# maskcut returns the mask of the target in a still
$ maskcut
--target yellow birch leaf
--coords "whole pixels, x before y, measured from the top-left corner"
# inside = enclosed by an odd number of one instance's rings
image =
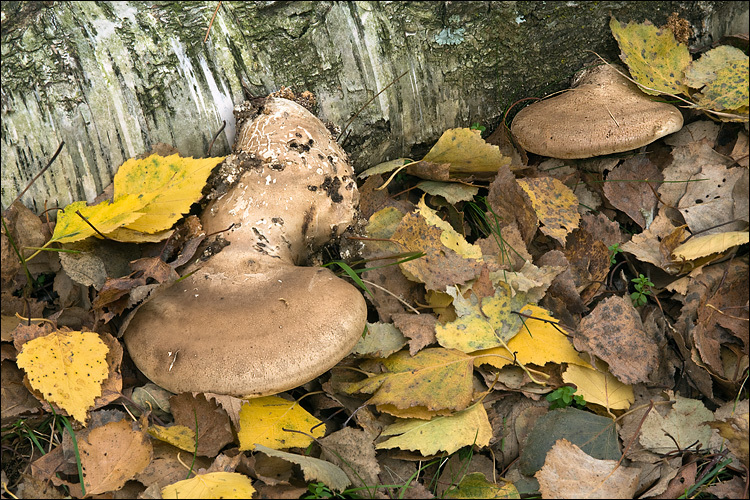
[[[480,131],[467,128],[446,129],[438,141],[422,160],[434,163],[450,163],[450,174],[495,174],[499,168],[505,165],[510,165],[511,159],[502,155],[498,146],[489,144],[482,139]]]
[[[468,408],[449,416],[438,416],[429,421],[414,419],[400,420],[384,429],[382,436],[396,436],[376,445],[376,449],[399,448],[405,450],[417,451],[426,456],[443,451],[451,454],[463,447],[475,444],[480,447],[487,446],[492,435],[492,429],[483,405],[481,401]]]
[[[470,355],[474,358],[475,367],[485,363],[498,368],[514,363],[514,355],[520,364],[533,364],[541,366],[548,362],[573,364],[590,367],[579,355],[568,338],[551,324],[541,319],[558,323],[558,321],[550,316],[549,312],[539,306],[528,305],[523,309],[530,309],[530,315],[540,319],[525,319],[524,324],[519,333],[507,342],[510,352],[503,347],[488,349],[474,352]]]
[[[261,444],[274,449],[280,449],[296,447],[307,447],[313,440],[309,436],[295,432],[289,432],[282,429],[301,431],[316,437],[323,437],[325,433],[325,425],[302,408],[298,403],[289,401],[277,396],[269,396],[249,400],[243,404],[239,412],[240,420],[240,429],[238,433],[240,444],[240,450],[253,450],[256,444]]]
[[[635,400],[632,386],[623,383],[618,380],[609,372],[602,373],[594,369],[570,364],[563,375],[563,380],[567,383],[575,384],[577,388],[576,394],[583,396],[586,402],[600,405],[608,409],[622,409],[627,410]]]
[[[433,210],[426,205],[423,197],[418,204],[418,211],[429,225],[439,228],[442,232],[440,236],[441,243],[463,257],[469,259],[482,260],[482,251],[479,245],[468,243],[463,236],[456,232],[448,222],[441,219],[435,210]]]
[[[192,478],[176,482],[161,489],[161,498],[168,499],[188,498],[199,499],[225,498],[230,499],[242,499],[251,498],[255,492],[251,479],[242,474],[234,472],[214,472],[198,475]]]
[[[498,479],[504,483],[501,485],[488,481],[483,472],[474,472],[465,475],[456,486],[448,488],[442,498],[455,499],[521,499],[520,495],[513,483],[502,478]]]
[[[672,252],[671,257],[673,261],[690,260],[695,260],[716,253],[720,253],[734,246],[748,243],[750,240],[750,233],[743,231],[731,231],[727,232],[695,237],[692,238],[685,243],[676,247]]]
[[[465,408],[470,404],[473,394],[472,376],[473,372],[472,358],[459,351],[441,348],[427,348],[418,352],[415,356],[411,357],[408,351],[402,351],[392,355],[381,362],[388,373],[379,374],[352,384],[345,390],[349,393],[360,392],[374,394],[367,404],[391,404],[400,409],[405,409],[420,405],[430,411],[436,411],[445,409],[460,410]]]
[[[435,329],[438,342],[444,347],[458,350],[467,353],[479,350],[493,348],[501,346],[515,336],[522,327],[522,318],[510,311],[518,311],[528,314],[529,310],[521,310],[526,301],[524,293],[516,293],[512,298],[509,285],[501,282],[497,287],[493,297],[483,297],[480,302],[474,294],[470,294],[468,299],[463,297],[456,287],[447,287],[447,292],[454,297],[453,304],[458,318],[454,321],[444,324],[437,324]]]
[[[93,405],[96,398],[101,395],[101,384],[107,378],[109,369],[105,358],[109,349],[96,332],[66,331],[59,330],[42,337],[38,337],[23,344],[21,351],[17,357],[17,365],[26,371],[31,387],[40,392],[46,400],[59,406],[85,426],[87,409]]]
[[[153,242],[159,242],[169,237],[173,234],[174,230],[172,229],[151,234],[135,231],[124,227],[120,227],[106,234],[107,238],[120,242],[144,243]]]
[[[640,89],[645,93],[652,95],[663,93],[688,95],[688,88],[685,84],[685,76],[684,72],[693,61],[686,45],[677,42],[671,30],[659,28],[647,21],[642,24],[631,22],[626,25],[616,20],[613,15],[610,22],[610,28],[622,51],[620,57],[622,61],[626,63],[633,79],[637,82],[654,90]]]
[[[174,425],[169,427],[153,425],[148,428],[148,434],[159,440],[170,444],[183,450],[193,453],[196,449],[196,442],[194,430],[186,426],[178,425]]]
[[[422,406],[416,406],[405,409],[401,409],[391,404],[381,404],[376,406],[377,410],[382,413],[387,413],[399,418],[411,418],[425,420],[429,420],[437,416],[446,415],[453,413],[449,410],[443,410],[431,411]]]
[[[99,232],[106,234],[126,224],[134,222],[142,215],[140,211],[148,197],[140,197],[136,195],[129,195],[118,198],[113,202],[105,201],[93,206],[88,206],[85,201],[76,202],[66,206],[64,210],[58,213],[55,229],[51,241],[62,243],[69,243],[79,241],[96,234],[96,232],[91,226],[95,227]],[[85,222],[81,215],[89,221],[90,225]]]
[[[528,196],[539,221],[543,224],[540,228],[544,234],[557,240],[565,247],[567,234],[578,227],[580,219],[578,208],[579,202],[574,193],[558,179],[547,177],[518,179],[517,182]]]
[[[155,154],[143,159],[130,159],[121,165],[114,179],[114,193],[116,197],[132,194],[152,193],[156,196],[140,210],[144,215],[135,221],[124,225],[129,229],[149,233],[155,233],[168,229],[189,210],[190,206],[201,198],[201,192],[212,169],[222,161],[224,157],[197,159],[181,157],[177,154],[165,157]]]

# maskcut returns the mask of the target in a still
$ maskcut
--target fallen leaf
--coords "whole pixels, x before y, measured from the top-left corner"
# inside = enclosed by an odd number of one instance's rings
[[[614,207],[624,212],[643,229],[647,228],[651,223],[656,215],[657,202],[656,191],[663,177],[657,166],[652,163],[647,155],[639,155],[627,159],[617,166],[609,173],[603,186],[604,194]]]
[[[195,453],[196,447],[195,431],[191,428],[184,425],[175,425],[167,426],[153,425],[148,428],[148,434],[159,440],[191,453]]]
[[[373,394],[368,404],[394,404],[397,408],[406,409],[415,406],[422,406],[432,411],[445,409],[462,410],[470,404],[473,395],[472,380],[472,358],[459,351],[440,348],[430,348],[421,350],[413,358],[405,350],[387,357],[382,363],[387,372],[353,383],[346,389],[348,393],[360,392]]]
[[[219,498],[238,499],[251,498],[255,491],[249,478],[243,474],[232,472],[213,472],[206,474],[198,475],[192,478],[177,482],[162,488],[161,493],[162,498],[169,499],[187,498],[202,499]]]
[[[522,364],[532,364],[543,366],[549,362],[575,364],[586,367],[591,366],[581,358],[566,335],[553,325],[559,322],[542,308],[532,305],[528,305],[529,314],[534,318],[525,318],[520,333],[508,341],[508,347],[512,352],[502,347],[472,352],[475,366],[486,364],[501,368],[509,364],[513,364],[515,359]]]
[[[471,175],[478,176],[496,173],[500,167],[510,165],[512,159],[502,155],[498,147],[487,143],[482,139],[480,131],[467,128],[446,129],[438,141],[423,159],[423,161],[435,163],[450,163],[450,175]]]
[[[238,434],[240,445],[240,450],[253,450],[256,444],[263,444],[276,449],[299,447],[306,447],[312,442],[314,437],[321,437],[325,435],[325,425],[306,411],[296,402],[292,402],[277,396],[269,396],[247,400],[240,410],[240,427]],[[312,438],[302,433],[311,434]]]
[[[346,427],[319,440],[322,449],[321,458],[338,466],[344,471],[353,485],[359,487],[369,488],[379,484],[378,475],[381,469],[376,459],[376,453],[372,437],[362,430]]]
[[[437,321],[434,315],[430,314],[417,314],[400,313],[391,315],[394,324],[408,339],[410,355],[414,356],[418,352],[425,347],[436,342],[435,331]]]
[[[113,202],[105,201],[93,206],[88,206],[85,201],[75,202],[66,206],[63,211],[58,212],[56,225],[51,241],[61,243],[69,243],[82,240],[95,234],[94,226],[101,233],[106,234],[126,224],[131,223],[138,219],[142,214],[139,210],[143,208],[142,198],[136,195],[129,195],[118,198]]]
[[[716,71],[716,78],[704,86],[699,95],[694,95],[700,108],[712,110],[736,110],[737,114],[748,116],[747,112],[750,102],[747,80],[749,68],[748,56],[726,62],[725,66]]]
[[[424,252],[423,257],[398,264],[409,279],[424,283],[427,289],[443,291],[449,285],[462,284],[476,276],[479,272],[482,255],[480,247],[470,244],[447,223],[441,220],[422,200],[416,213],[411,213],[404,216],[391,238],[400,244],[402,252]]]
[[[156,233],[167,229],[186,213],[192,204],[201,198],[201,192],[212,169],[222,161],[224,157],[206,158],[202,159],[184,158],[176,154],[164,157],[155,154],[143,159],[130,159],[120,166],[114,178],[114,191],[115,199],[121,196],[135,195],[141,197],[146,193],[153,196],[139,211],[142,215],[135,220],[121,225],[128,229],[148,233]]]
[[[676,400],[672,408],[666,411],[665,416],[660,412],[658,407],[650,412],[643,423],[639,437],[639,441],[645,448],[658,453],[664,453],[677,448],[684,449],[699,443],[705,450],[708,446],[711,434],[711,428],[703,423],[714,419],[713,415],[699,400],[684,398],[675,394],[672,398]]]
[[[465,353],[502,346],[519,332],[523,324],[520,316],[512,311],[528,314],[528,310],[523,309],[527,302],[525,295],[519,293],[511,298],[510,287],[504,283],[499,283],[493,296],[479,298],[472,292],[467,300],[460,292],[457,287],[447,286],[447,293],[454,297],[453,304],[458,318],[454,321],[449,323],[436,325],[436,338],[441,345],[446,348],[459,350]]]
[[[640,473],[639,469],[623,466],[614,460],[601,460],[591,457],[574,444],[565,439],[561,439],[556,442],[547,455],[544,465],[535,475],[539,482],[542,498],[561,498],[565,499],[588,498],[614,499],[621,498],[633,498],[638,488]]]
[[[457,485],[447,490],[442,498],[463,499],[520,499],[521,497],[514,485],[509,481],[502,480],[502,486],[487,480],[484,474],[480,472],[466,474]]]
[[[132,479],[150,464],[152,457],[152,445],[143,432],[133,430],[130,422],[126,420],[120,420],[92,429],[86,438],[78,442],[81,463],[84,474],[84,482],[87,495],[95,495],[107,492],[120,490],[128,480]]]
[[[587,352],[598,357],[607,362],[611,373],[624,384],[633,384],[648,381],[649,375],[655,371],[658,365],[658,350],[654,342],[644,330],[640,317],[629,299],[618,296],[612,296],[601,301],[589,315],[583,318],[578,330],[574,333],[573,342],[578,351]]]
[[[748,412],[734,417],[729,417],[724,420],[715,420],[707,422],[710,427],[716,429],[723,438],[727,439],[727,445],[730,450],[740,461],[746,468],[750,467],[748,459],[749,450],[748,449],[748,439],[749,417]]]
[[[367,323],[366,327],[367,329],[365,336],[360,338],[351,353],[361,356],[365,356],[379,358],[384,358],[400,350],[406,344],[406,340],[403,334],[391,323]]]
[[[544,234],[556,240],[564,247],[567,234],[578,227],[580,216],[578,212],[578,200],[570,189],[557,179],[549,177],[532,178],[518,179],[518,183],[529,198],[539,220],[543,224],[540,228]]]
[[[690,261],[716,253],[721,253],[734,246],[748,243],[750,240],[750,233],[743,231],[732,231],[695,237],[676,247],[672,252],[671,256],[673,260],[678,261],[683,260]]]
[[[176,424],[184,426],[197,433],[197,455],[215,457],[223,447],[234,440],[229,418],[226,411],[221,408],[216,402],[208,400],[205,395],[201,394],[194,396],[188,393],[184,393],[170,397],[170,408]],[[190,451],[194,450],[195,438],[192,447]]]
[[[396,436],[378,444],[375,448],[380,449],[398,448],[408,450],[419,451],[424,457],[443,451],[450,454],[465,446],[474,445],[481,447],[487,446],[492,435],[492,430],[484,406],[479,402],[466,409],[449,416],[438,416],[429,421],[414,419],[400,420],[383,430],[382,436]]]
[[[25,343],[17,357],[17,365],[26,371],[31,387],[41,392],[44,398],[62,408],[78,421],[85,425],[87,409],[93,405],[95,400],[101,393],[101,384],[106,379],[109,370],[106,361],[108,348],[95,332],[66,331],[58,330],[51,334],[31,340]]]
[[[660,93],[683,94],[688,95],[688,87],[684,84],[685,80],[684,72],[691,63],[692,59],[686,45],[677,43],[671,30],[665,30],[658,28],[647,21],[643,23],[630,22],[626,25],[612,16],[610,23],[610,28],[619,45],[621,52],[620,59],[626,63],[634,80],[639,83],[654,90],[641,89],[645,94],[656,95]]]
[[[254,449],[272,457],[276,457],[300,465],[306,481],[321,481],[333,491],[341,492],[352,483],[342,469],[331,463],[326,461],[310,457],[306,457],[268,448],[258,443]]]
[[[416,187],[429,194],[435,196],[442,196],[451,204],[455,204],[461,201],[470,201],[479,191],[478,187],[453,182],[421,181]]]
[[[634,401],[634,396],[632,386],[624,384],[618,380],[608,372],[602,372],[582,366],[571,364],[567,368],[563,375],[563,382],[574,384],[577,388],[576,394],[583,396],[586,402],[600,405],[609,410],[628,410]]]
[[[532,475],[542,468],[548,453],[559,439],[565,439],[578,446],[586,453],[595,458],[603,460],[618,460],[621,456],[620,447],[615,424],[612,418],[604,417],[573,408],[567,408],[551,411],[539,418],[527,438],[525,447],[521,451],[519,465],[520,471],[526,475]]]

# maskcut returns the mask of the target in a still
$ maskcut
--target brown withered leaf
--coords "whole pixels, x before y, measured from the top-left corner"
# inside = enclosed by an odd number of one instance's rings
[[[373,440],[365,431],[348,427],[346,427],[319,440],[322,448],[321,459],[328,461],[342,468],[354,486],[363,487],[370,486],[378,483],[378,475],[380,471],[380,467],[376,459],[376,453]]]
[[[184,426],[194,431],[197,426],[198,455],[213,457],[227,444],[233,441],[233,436],[229,417],[226,411],[213,400],[208,400],[204,394],[193,395],[189,393],[184,393],[170,397],[170,406],[176,424]]]
[[[639,315],[628,298],[613,296],[601,301],[590,314],[584,318],[572,337],[576,350],[597,356],[608,363],[610,371],[617,379],[626,384],[632,384],[648,381],[649,375],[657,369],[659,353],[653,340],[645,332]]]
[[[547,302],[551,299],[556,298],[566,305],[569,312],[575,314],[581,314],[588,310],[579,293],[575,284],[575,278],[565,254],[559,250],[551,250],[537,259],[536,266],[548,266],[561,267],[565,270],[557,275],[550,286],[542,302],[547,307]],[[555,308],[549,305],[550,309],[555,309]]]
[[[134,271],[140,271],[143,273],[142,277],[147,278],[151,278],[160,283],[170,283],[179,278],[179,276],[172,266],[163,261],[160,257],[146,257],[130,262],[130,268]]]
[[[590,303],[604,285],[609,271],[610,263],[609,250],[603,242],[595,239],[589,232],[579,228],[570,233],[567,238],[564,254],[570,264],[569,268],[573,276],[574,282],[584,304]]]
[[[390,315],[394,324],[409,340],[409,352],[413,356],[422,349],[427,346],[436,342],[435,333],[435,326],[437,321],[434,315],[428,314],[397,313]]]
[[[439,181],[450,181],[450,163],[436,163],[425,161],[420,161],[406,168],[406,172],[411,175],[425,179]]]
[[[102,287],[92,305],[96,313],[97,320],[102,320],[105,324],[117,315],[122,313],[128,306],[128,294],[135,288],[146,284],[146,278],[108,278]]]
[[[623,243],[626,239],[618,223],[610,220],[605,214],[600,213],[596,216],[589,214],[583,215],[581,221],[580,228],[590,233],[596,240],[600,240],[608,247],[615,244]]]
[[[495,178],[490,185],[487,201],[497,217],[501,228],[511,224],[515,220],[525,245],[530,243],[536,233],[539,223],[537,216],[523,190],[518,184],[513,174],[509,168],[505,166],[499,169]]]
[[[735,272],[721,280],[719,288],[709,296],[704,296],[701,300],[698,309],[697,324],[692,337],[704,363],[709,366],[712,372],[726,380],[733,380],[734,376],[738,375],[742,377],[741,373],[726,373],[721,351],[723,345],[734,343],[739,340],[740,351],[747,352],[749,336],[748,331],[748,315],[747,304],[749,299],[748,292],[748,267],[740,265],[735,268]]]
[[[657,205],[656,191],[663,177],[659,170],[646,155],[639,155],[628,159],[621,163],[610,172],[603,187],[604,192],[611,204],[616,208],[624,212],[642,228],[646,228],[654,218]]]

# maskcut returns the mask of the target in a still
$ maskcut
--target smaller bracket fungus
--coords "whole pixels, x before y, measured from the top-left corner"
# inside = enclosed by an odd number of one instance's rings
[[[238,396],[263,396],[291,389],[318,377],[348,355],[365,328],[367,309],[362,293],[324,267],[301,267],[309,252],[343,233],[353,220],[359,197],[353,173],[346,155],[320,121],[300,105],[282,98],[267,98],[253,114],[239,115],[250,108],[239,106],[235,114],[246,120],[238,124],[234,152],[226,160],[242,167],[228,175],[234,179],[226,193],[211,201],[200,218],[207,234],[220,232],[226,246],[183,280],[166,289],[144,304],[126,327],[124,339],[133,362],[153,382],[173,392],[208,392]]]
[[[579,80],[577,86],[560,95],[531,104],[517,114],[511,126],[511,131],[516,140],[525,150],[540,155],[563,159],[579,159],[622,152],[636,149],[681,129],[683,124],[683,117],[679,110],[672,105],[656,101],[639,90],[637,86],[618,73],[611,65],[606,64],[587,70]]]

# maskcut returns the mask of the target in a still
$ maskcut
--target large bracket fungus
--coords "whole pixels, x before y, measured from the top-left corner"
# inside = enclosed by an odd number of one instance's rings
[[[173,392],[209,392],[239,396],[267,395],[291,389],[318,377],[348,354],[365,328],[367,310],[362,294],[353,286],[322,267],[300,267],[310,251],[342,233],[352,223],[359,197],[352,170],[346,155],[321,122],[303,107],[287,99],[269,98],[262,103],[259,114],[238,124],[234,152],[226,161],[247,166],[227,192],[209,203],[200,219],[207,235],[233,227],[222,234],[228,244],[188,277],[163,291],[136,312],[123,337],[134,363],[150,380]],[[243,118],[244,108],[239,108],[238,118]]]
[[[639,148],[681,129],[683,124],[683,116],[677,108],[669,104],[655,101],[616,71],[612,65],[606,64],[587,71],[579,78],[576,86],[563,94],[531,104],[517,114],[511,126],[511,131],[516,140],[525,150],[540,155],[563,159],[577,159],[617,153]]]

